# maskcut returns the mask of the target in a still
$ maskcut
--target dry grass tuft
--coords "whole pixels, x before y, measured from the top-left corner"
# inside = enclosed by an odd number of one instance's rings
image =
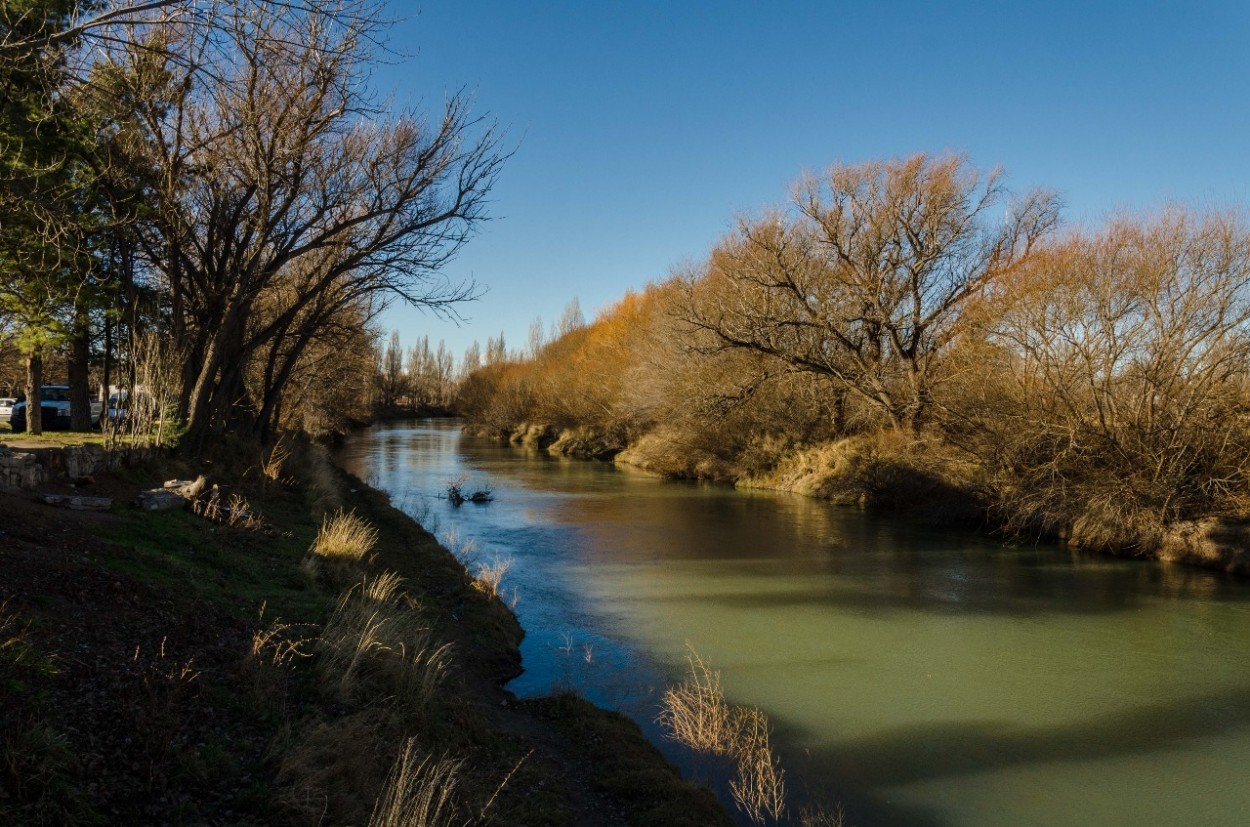
[[[237,493],[232,493],[224,501],[220,490],[215,484],[207,494],[192,500],[191,506],[193,513],[219,524],[250,531],[261,530],[265,527],[264,519],[255,512],[246,499]]]
[[[148,782],[151,786],[168,771],[170,760],[183,734],[185,707],[201,691],[200,672],[195,668],[194,657],[183,660],[175,658],[167,652],[167,638],[163,638],[155,653],[146,656],[137,645],[132,656],[132,666],[138,677],[138,690],[131,701],[143,725],[138,727],[134,735],[148,775]]]
[[[497,557],[490,563],[482,562],[478,563],[474,575],[473,584],[474,588],[490,597],[503,600],[504,596],[501,589],[501,584],[504,577],[511,568],[513,562],[511,558],[501,558]],[[511,598],[515,603],[515,593]]]
[[[252,697],[258,709],[268,711],[285,709],[289,680],[298,662],[312,656],[310,649],[313,638],[306,633],[310,630],[309,624],[289,624],[278,621],[253,631],[250,648],[244,659],[243,674],[248,679]],[[263,620],[263,606],[259,618]]]
[[[331,516],[326,517],[310,550],[312,554],[324,559],[358,561],[363,559],[373,550],[378,538],[378,531],[367,521],[353,512],[345,512],[341,509]]]
[[[798,827],[845,827],[845,813],[841,804],[836,804],[831,808],[815,805],[809,805],[801,808],[798,817]]]
[[[389,572],[363,580],[344,593],[317,641],[323,689],[333,696],[344,700],[370,693],[391,698],[410,712],[419,712],[426,708],[447,676],[450,664],[450,645],[436,646],[430,639],[428,631],[421,623],[417,609],[402,591],[402,578]]]
[[[420,713],[428,709],[437,697],[438,692],[448,676],[451,664],[451,644],[445,644],[437,647],[427,644],[415,648],[405,657],[396,688],[395,701],[410,713]]]
[[[382,793],[376,804],[369,822],[369,827],[439,827],[462,823],[458,817],[459,808],[455,800],[463,762],[420,757],[414,738],[409,738],[395,763]]]
[[[293,457],[293,453],[289,446],[281,439],[269,450],[267,457],[262,455],[260,468],[263,479],[270,483],[291,484],[289,474],[285,472]]]
[[[363,672],[383,669],[402,656],[404,614],[398,607],[364,597],[362,586],[356,586],[343,595],[318,639],[319,665],[325,687],[344,699],[351,697]]]
[[[382,790],[387,770],[387,762],[382,749],[391,729],[388,713],[382,709],[368,708],[306,726],[293,740],[280,746],[277,762],[278,803],[290,814],[289,822],[295,824],[365,824],[370,816],[370,802]]]
[[[510,594],[506,594],[502,587],[502,581],[513,565],[512,557],[496,557],[490,562],[478,561],[476,542],[473,537],[463,539],[452,529],[442,536],[442,543],[453,555],[470,575],[473,588],[491,598],[497,599],[515,609],[518,598],[515,588]]]
[[[40,656],[27,640],[30,626],[30,622],[21,620],[18,615],[9,609],[9,598],[5,598],[0,604],[0,663],[12,667],[33,667],[50,673],[56,671],[50,659]]]
[[[470,568],[477,552],[475,538],[470,537],[462,539],[458,532],[453,528],[442,535],[441,542],[456,558],[466,570]]]
[[[36,721],[0,735],[0,796],[5,806],[4,812],[19,819],[13,823],[76,826],[99,824],[103,819],[93,808],[85,793],[79,757],[68,737],[45,722]]]
[[[387,571],[374,576],[364,578],[359,585],[359,599],[367,604],[374,605],[404,605],[406,598],[402,590],[404,581],[396,572]]]

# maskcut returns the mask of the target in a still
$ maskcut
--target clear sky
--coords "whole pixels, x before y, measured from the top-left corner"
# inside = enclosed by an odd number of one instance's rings
[[[1063,194],[1069,222],[1096,222],[1117,208],[1148,209],[1170,200],[1205,206],[1250,205],[1250,0],[1219,2],[779,2],[716,0],[540,2],[469,0],[390,0],[399,23],[391,44],[412,57],[377,73],[379,87],[434,106],[460,87],[473,92],[475,112],[497,119],[515,150],[492,196],[491,219],[446,271],[455,278],[473,278],[489,292],[461,309],[468,321],[459,327],[398,306],[377,320],[383,330],[399,329],[406,346],[425,333],[460,356],[470,341],[504,333],[510,348],[523,345],[536,315],[549,324],[575,295],[589,318],[629,290],[663,278],[678,264],[702,258],[739,215],[784,201],[791,181],[836,161],[852,162],[949,149],[964,152],[982,169],[1002,164],[1012,189],[1046,186]]]

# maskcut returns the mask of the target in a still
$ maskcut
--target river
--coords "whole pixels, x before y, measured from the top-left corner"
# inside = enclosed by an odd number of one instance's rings
[[[526,672],[509,687],[524,697],[567,686],[633,716],[648,729],[663,685],[680,677],[689,646],[719,670],[729,700],[762,708],[772,720],[792,789],[818,791],[844,801],[851,825],[893,825],[1247,825],[1250,817],[1250,583],[1220,574],[1172,566],[1073,555],[1052,546],[1004,545],[993,538],[935,530],[888,515],[865,513],[795,496],[662,480],[605,463],[568,460],[463,436],[454,420],[427,420],[374,427],[351,438],[337,460],[477,561],[511,560],[503,584],[527,633],[522,651]],[[439,495],[457,478],[494,493],[493,503],[455,508]]]

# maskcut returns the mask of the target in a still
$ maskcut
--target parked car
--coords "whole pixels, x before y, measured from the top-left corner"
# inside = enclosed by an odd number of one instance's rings
[[[18,401],[16,398],[8,397],[0,397],[0,422],[8,423],[11,417],[13,405]]]
[[[42,426],[44,430],[68,430],[71,422],[71,408],[69,387],[65,385],[44,385],[41,389],[41,400],[40,404]],[[23,432],[27,430],[27,400],[23,399],[14,403],[8,417],[13,432]],[[92,399],[90,403],[92,427],[98,427],[103,409],[103,405],[100,401]]]
[[[109,397],[106,415],[109,421],[119,423],[127,421],[130,417],[132,404],[130,391],[124,389],[113,392]],[[141,388],[136,392],[134,402],[139,403],[148,401],[145,393]]]

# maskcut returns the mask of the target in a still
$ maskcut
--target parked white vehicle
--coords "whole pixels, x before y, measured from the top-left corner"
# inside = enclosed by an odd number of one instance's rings
[[[139,385],[133,391],[126,389],[115,390],[109,397],[105,415],[109,421],[119,423],[127,421],[131,418],[133,408],[151,413],[155,402],[143,386]]]
[[[5,423],[9,422],[14,404],[17,402],[16,398],[6,397],[0,397],[0,421]]]
[[[66,430],[71,426],[71,406],[68,385],[44,385],[41,389],[41,416],[43,430]],[[27,400],[21,400],[12,405],[8,418],[11,427],[14,432],[27,431]],[[98,427],[104,404],[94,398],[90,403],[92,427]]]

